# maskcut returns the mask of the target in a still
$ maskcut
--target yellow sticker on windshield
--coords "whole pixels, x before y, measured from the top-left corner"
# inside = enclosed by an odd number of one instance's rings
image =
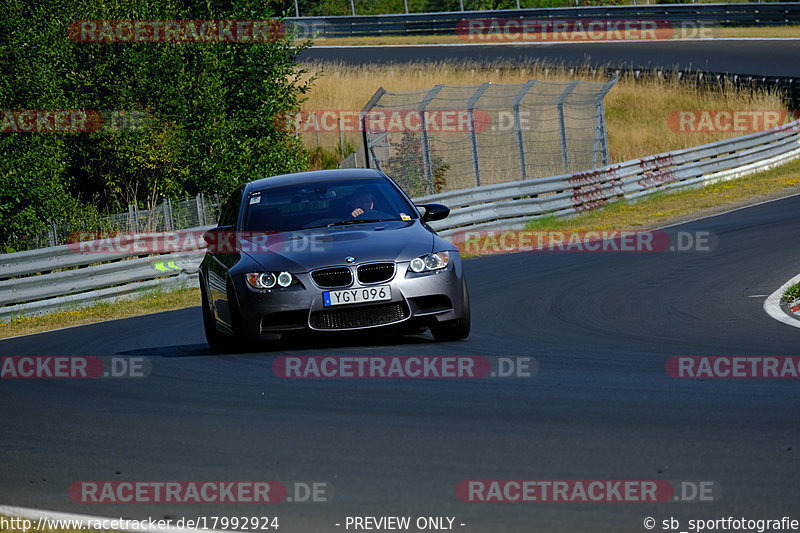
[[[406,221],[411,220],[411,217],[405,214],[400,214],[401,218],[401,220]]]

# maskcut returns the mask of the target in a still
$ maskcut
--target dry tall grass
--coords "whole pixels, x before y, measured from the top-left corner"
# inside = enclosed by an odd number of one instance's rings
[[[676,81],[637,81],[623,77],[604,99],[611,160],[617,162],[698,145],[740,135],[737,131],[702,133],[672,131],[667,122],[668,115],[674,110],[787,110],[778,94],[765,91],[738,91],[732,88],[720,90],[699,90]],[[431,63],[420,62],[400,65],[373,65],[353,67],[341,64],[306,64],[309,74],[318,74],[302,110],[361,110],[380,86],[392,93],[429,89],[437,84],[454,85],[478,85],[485,82],[497,84],[525,82],[530,79],[561,81],[577,79],[592,81],[605,81],[605,73],[588,68],[572,69],[532,62],[528,65]],[[320,143],[324,148],[333,149],[339,144],[339,133],[320,133]],[[361,145],[358,132],[349,132],[344,135],[346,140],[356,146]],[[315,133],[307,133],[302,136],[307,147],[317,146]]]

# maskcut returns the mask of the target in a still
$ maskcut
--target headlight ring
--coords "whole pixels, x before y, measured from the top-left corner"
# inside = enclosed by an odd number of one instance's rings
[[[259,289],[271,289],[277,287],[286,288],[293,284],[295,280],[291,273],[285,271],[280,273],[270,272],[256,272],[246,274],[245,279],[252,288]]]
[[[421,273],[439,270],[446,268],[450,262],[450,253],[445,251],[446,252],[436,252],[419,257],[412,260],[409,265],[410,270],[415,273]]]

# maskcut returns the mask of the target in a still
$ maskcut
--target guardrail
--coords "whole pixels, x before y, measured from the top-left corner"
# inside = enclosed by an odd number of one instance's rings
[[[15,317],[50,313],[55,311],[81,307],[106,300],[111,300],[148,291],[161,291],[198,285],[196,273],[204,251],[198,246],[182,246],[180,253],[149,254],[146,250],[155,248],[153,242],[160,241],[163,234],[136,234],[114,240],[103,241],[116,251],[103,252],[87,250],[88,245],[71,244],[0,255],[0,323]],[[182,243],[189,240],[181,237],[191,232],[196,234],[214,226],[204,227],[175,232]]]
[[[309,37],[317,34],[322,37],[335,37],[404,35],[456,34],[459,22],[464,20],[487,19],[616,19],[659,20],[701,26],[763,26],[793,24],[800,23],[800,4],[786,2],[770,3],[669,4],[543,8],[511,10],[449,12],[375,15],[308,17],[291,17],[286,19],[287,24],[296,26],[299,37]]]
[[[591,171],[484,186],[415,198],[416,203],[442,202],[452,208],[448,219],[431,224],[445,237],[470,229],[522,229],[527,222],[543,216],[571,216],[620,199],[632,199],[665,190],[700,186],[768,169],[800,156],[800,120],[777,128],[687,149],[659,154],[607,166]],[[159,234],[130,237],[130,241],[138,240],[141,244],[130,253],[82,251],[80,245],[65,245],[24,252],[0,255],[0,322],[17,316],[40,314],[147,291],[170,289],[180,286],[197,286],[196,272],[203,255],[198,246],[181,246],[181,253],[148,254],[148,239],[163,239]],[[176,233],[179,235],[211,228],[207,226]],[[124,249],[126,242],[117,242],[116,249]]]
[[[437,194],[415,199],[419,203],[442,203],[451,207],[451,214],[447,219],[431,224],[442,236],[449,236],[460,230],[501,228],[522,229],[528,221],[545,216],[571,216],[618,199],[632,199],[659,191],[698,186],[730,179],[765,170],[800,157],[800,120],[772,129],[682,150],[663,153],[611,165],[585,172],[511,182]]]

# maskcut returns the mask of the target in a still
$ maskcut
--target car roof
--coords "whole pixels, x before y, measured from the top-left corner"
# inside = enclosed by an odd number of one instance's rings
[[[382,173],[374,169],[330,169],[328,170],[320,170],[278,175],[264,178],[249,182],[246,186],[245,193],[269,188],[279,186],[295,184],[315,183],[333,180],[346,180],[351,179],[355,181],[365,179],[373,179],[375,178],[386,179]]]

